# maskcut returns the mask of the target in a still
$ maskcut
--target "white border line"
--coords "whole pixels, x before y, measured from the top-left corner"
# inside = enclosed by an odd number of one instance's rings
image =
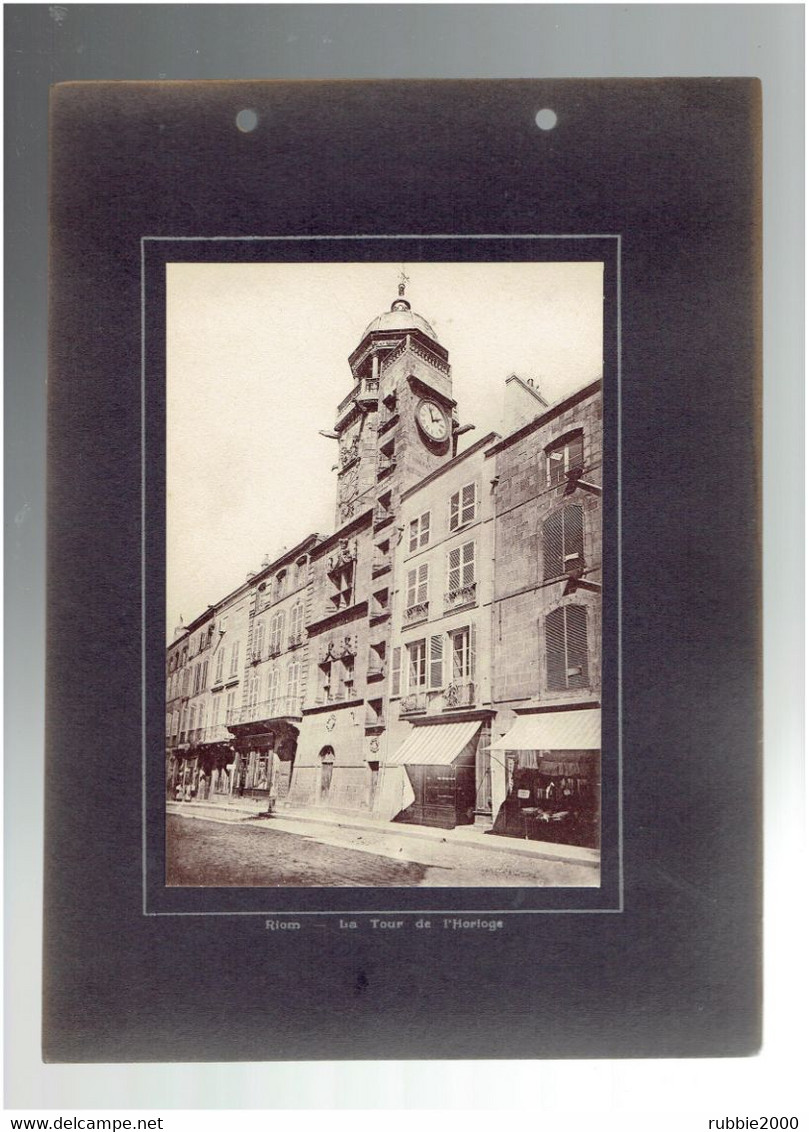
[[[257,916],[282,918],[304,916],[415,916],[432,914],[446,918],[470,915],[601,914],[621,914],[624,909],[623,814],[622,619],[622,484],[621,472],[622,450],[621,424],[622,332],[622,237],[620,233],[582,234],[487,234],[416,234],[224,236],[141,236],[141,242],[141,548],[141,580],[142,768],[142,891],[144,916]],[[617,670],[618,761],[617,765],[618,903],[617,908],[523,909],[429,909],[310,911],[285,910],[213,911],[150,911],[147,907],[147,897],[146,674],[146,405],[145,246],[147,242],[195,242],[199,243],[405,240],[595,240],[616,240],[616,378],[617,400],[617,539],[618,559],[617,582],[618,647]],[[413,888],[397,885],[409,893]]]

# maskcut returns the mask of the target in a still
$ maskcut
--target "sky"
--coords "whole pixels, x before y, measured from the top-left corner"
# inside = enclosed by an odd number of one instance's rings
[[[365,327],[394,301],[402,267],[408,276],[407,297],[414,311],[426,318],[449,355],[460,423],[477,426],[460,440],[459,452],[490,431],[501,432],[505,380],[512,372],[533,380],[550,404],[603,374],[603,268],[601,263],[384,263],[167,264],[167,640],[181,615],[186,624],[257,571],[265,554],[273,558],[314,531],[327,534],[334,530],[337,442],[318,435],[333,428],[336,407],[353,385],[347,358],[359,343]]]

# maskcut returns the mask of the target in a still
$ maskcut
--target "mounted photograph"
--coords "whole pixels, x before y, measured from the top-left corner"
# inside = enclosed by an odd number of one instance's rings
[[[598,887],[601,861],[602,526],[604,263],[578,262],[171,262],[166,265],[166,555],[165,753],[166,885],[170,887]]]

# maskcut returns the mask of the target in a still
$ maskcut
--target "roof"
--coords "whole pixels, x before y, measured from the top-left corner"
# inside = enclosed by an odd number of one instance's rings
[[[363,340],[370,334],[380,332],[401,332],[413,329],[419,330],[433,340],[437,342],[437,335],[431,326],[423,316],[411,310],[409,302],[405,299],[400,297],[392,305],[390,310],[381,314],[367,326],[362,336]]]

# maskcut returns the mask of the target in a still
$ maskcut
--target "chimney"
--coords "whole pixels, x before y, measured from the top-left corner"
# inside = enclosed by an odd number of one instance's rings
[[[503,424],[503,435],[506,436],[538,417],[549,407],[549,403],[542,396],[534,379],[525,379],[513,373],[506,378],[505,385]]]

